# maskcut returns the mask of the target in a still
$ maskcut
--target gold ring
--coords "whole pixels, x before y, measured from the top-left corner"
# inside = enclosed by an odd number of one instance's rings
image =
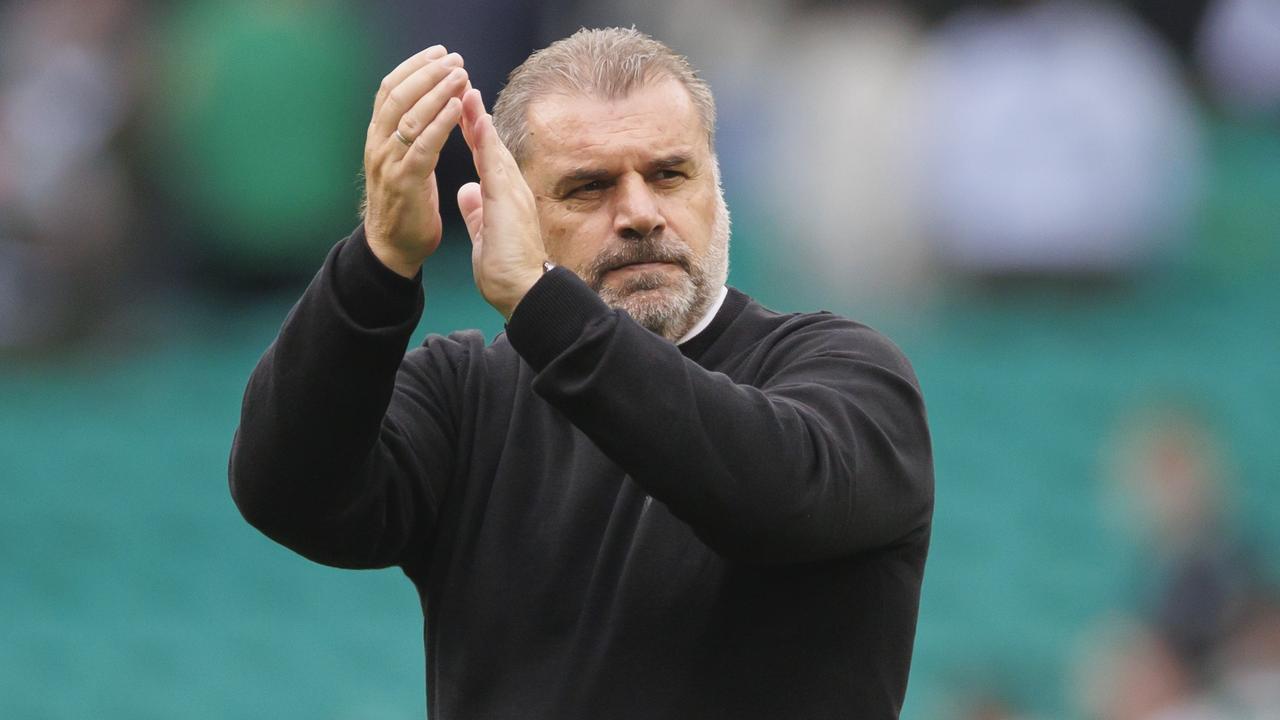
[[[413,142],[412,140],[408,138],[397,128],[393,133],[393,137],[403,144],[407,147],[412,146]]]

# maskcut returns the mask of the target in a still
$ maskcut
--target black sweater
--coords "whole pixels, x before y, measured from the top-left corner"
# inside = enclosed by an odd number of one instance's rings
[[[829,314],[777,315],[732,289],[709,328],[680,347],[653,334],[604,303],[569,270],[553,268],[523,298],[503,334],[488,345],[476,331],[431,337],[406,356],[405,347],[423,308],[422,286],[382,267],[359,232],[335,248],[251,376],[231,457],[231,490],[245,518],[269,536],[319,563],[354,568],[400,566],[418,589],[426,617],[428,709],[432,720],[532,718],[897,718],[905,690],[931,522],[933,493],[930,443],[921,396],[909,363],[888,340],[863,325]]]

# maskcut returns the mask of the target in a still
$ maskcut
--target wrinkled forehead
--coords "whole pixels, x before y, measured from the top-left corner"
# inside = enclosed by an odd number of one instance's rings
[[[675,79],[664,79],[642,84],[621,97],[607,98],[579,93],[555,93],[546,95],[531,103],[527,111],[526,166],[572,166],[631,158],[636,159],[684,154],[702,156],[710,154],[709,135],[687,90]]]

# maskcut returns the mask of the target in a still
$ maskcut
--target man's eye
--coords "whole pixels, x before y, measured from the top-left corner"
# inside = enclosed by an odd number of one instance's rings
[[[567,193],[567,197],[590,197],[598,194],[607,188],[607,181],[595,180],[575,187]]]
[[[681,179],[685,177],[684,173],[675,170],[665,169],[663,170],[659,170],[654,176],[656,181],[669,183]]]

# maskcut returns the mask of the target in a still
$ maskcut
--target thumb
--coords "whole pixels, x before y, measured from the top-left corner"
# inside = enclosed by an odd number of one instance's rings
[[[457,198],[458,205],[469,234],[473,243],[480,242],[480,234],[483,223],[483,204],[480,183],[470,182],[461,186],[458,191]]]

